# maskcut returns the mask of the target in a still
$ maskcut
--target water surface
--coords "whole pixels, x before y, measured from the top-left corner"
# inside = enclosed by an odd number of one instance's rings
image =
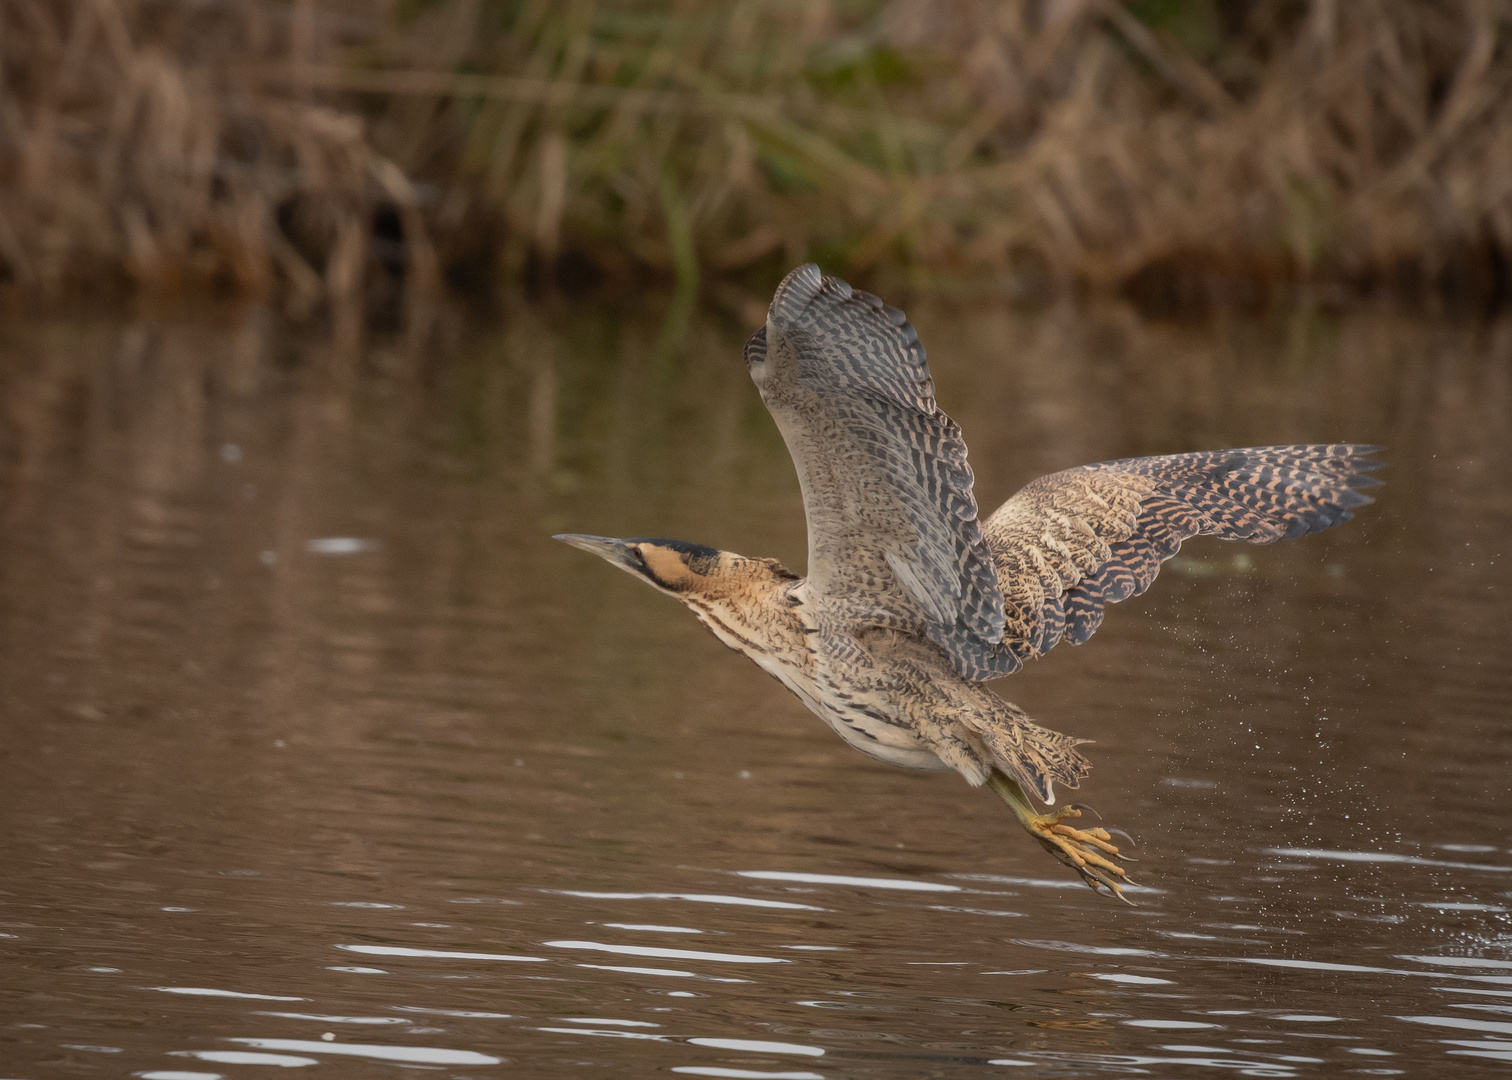
[[[1116,456],[1271,442],[1357,440],[1389,446],[1382,499],[1344,529],[1274,548],[1193,541],[1145,596],[1116,607],[1088,645],[1062,648],[996,688],[1046,724],[1096,741],[1082,798],[1141,839],[1137,909],[1099,899],[1028,841],[993,797],[944,774],[912,774],[858,756],[754,666],[722,648],[673,602],[548,535],[558,531],[677,536],[803,565],[804,529],[792,466],[739,361],[740,319],[701,317],[676,345],[651,314],[526,307],[365,342],[286,332],[263,313],[13,324],[0,331],[0,823],[0,1060],[6,1077],[372,1075],[419,1067],[449,1076],[977,1077],[1421,1075],[1504,1071],[1512,1061],[1512,569],[1512,327],[1469,328],[1369,314],[1194,327],[1143,324],[1122,311],[975,314],[914,304],[945,408],[964,424],[986,509],[1041,472]]]

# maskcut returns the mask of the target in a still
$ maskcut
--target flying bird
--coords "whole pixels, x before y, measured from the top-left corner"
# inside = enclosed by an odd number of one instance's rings
[[[852,746],[883,761],[914,769],[956,770],[973,786],[987,785],[1006,802],[1029,835],[1091,885],[1127,902],[1125,858],[1107,829],[1066,824],[1086,809],[1074,804],[1041,814],[1025,792],[1054,807],[1057,785],[1074,790],[1091,767],[1076,739],[1038,724],[982,683],[1014,672],[1063,641],[1083,644],[1101,624],[1106,606],[1144,592],[1184,540],[1198,535],[1259,544],[1311,534],[1348,520],[1369,498],[1378,447],[1352,444],[1269,446],[1126,459],[1081,466],[1037,478],[980,522],[962,430],[937,405],[924,349],[904,313],[809,264],[792,271],[778,287],[765,324],[745,344],[745,363],[797,467],[809,533],[806,578],[772,559],[747,557],[680,540],[563,534],[555,539],[592,552],[685,604],[716,637],[775,677]]]

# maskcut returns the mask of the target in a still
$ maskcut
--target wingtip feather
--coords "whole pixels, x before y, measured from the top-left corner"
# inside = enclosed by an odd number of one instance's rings
[[[768,323],[779,325],[795,320],[822,290],[824,279],[818,264],[810,262],[802,265],[789,272],[776,289],[768,314]]]

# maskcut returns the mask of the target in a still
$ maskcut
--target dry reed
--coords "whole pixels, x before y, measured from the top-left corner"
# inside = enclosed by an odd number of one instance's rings
[[[254,291],[281,288],[301,302],[357,292],[384,242],[402,238],[411,281],[473,269],[485,281],[583,264],[626,277],[651,268],[691,287],[703,273],[749,274],[759,281],[806,257],[848,273],[937,284],[970,278],[1019,287],[1129,286],[1176,300],[1192,290],[1244,299],[1280,280],[1457,287],[1493,297],[1510,290],[1502,267],[1512,246],[1512,0],[1261,0],[1223,5],[1213,0],[895,0],[891,2],[438,0],[392,5],[193,5],[152,0],[0,0],[0,265],[13,281],[48,288],[113,274],[155,284],[214,277]]]
[[[0,276],[43,294],[123,280],[160,289],[196,282],[219,282],[252,294],[280,290],[298,311],[322,299],[354,296],[363,285],[373,208],[385,203],[412,221],[410,258],[423,277],[428,249],[411,183],[400,169],[373,149],[360,117],[317,100],[306,87],[268,84],[264,72],[293,60],[308,65],[335,62],[344,30],[367,36],[370,24],[318,10],[307,0],[282,8],[255,2],[223,6],[119,0],[0,0]]]

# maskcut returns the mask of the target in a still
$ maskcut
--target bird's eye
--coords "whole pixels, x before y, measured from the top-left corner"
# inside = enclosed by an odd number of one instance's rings
[[[652,566],[651,562],[647,559],[645,549],[640,545],[636,545],[630,549],[636,560],[636,568],[653,582],[659,585],[664,584],[661,577]]]

